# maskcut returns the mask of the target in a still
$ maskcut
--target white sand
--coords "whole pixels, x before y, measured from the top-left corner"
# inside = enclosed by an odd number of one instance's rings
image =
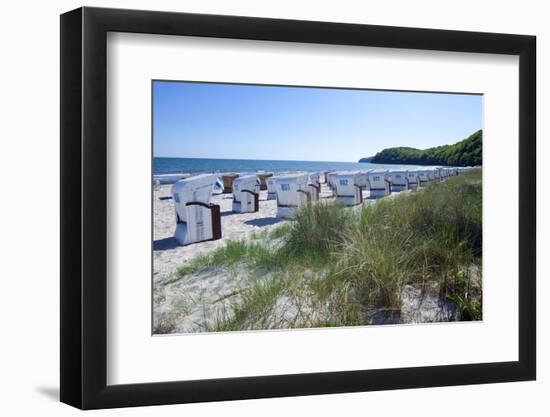
[[[185,246],[180,246],[173,236],[176,225],[174,204],[172,199],[160,200],[160,197],[170,196],[171,185],[162,185],[159,190],[154,192],[154,237],[153,277],[154,283],[154,321],[156,329],[161,329],[169,323],[167,331],[180,333],[200,330],[205,323],[215,319],[216,312],[238,297],[241,289],[249,285],[247,274],[230,273],[221,269],[209,269],[195,274],[191,274],[180,280],[174,279],[177,268],[188,264],[196,257],[213,251],[217,248],[224,246],[229,240],[241,240],[250,238],[252,233],[270,230],[287,221],[276,217],[277,205],[275,200],[267,200],[267,191],[260,191],[259,211],[254,213],[232,213],[232,194],[214,194],[211,203],[220,205],[222,238],[215,241],[200,242]]]
[[[162,185],[160,190],[154,192],[154,217],[153,221],[154,227],[154,281],[165,278],[174,272],[176,268],[187,264],[194,258],[200,255],[208,253],[224,245],[228,240],[240,240],[247,239],[252,233],[272,229],[286,220],[276,218],[277,205],[275,200],[266,200],[268,191],[260,191],[259,211],[254,213],[232,213],[232,194],[214,194],[211,203],[220,205],[222,238],[215,241],[200,242],[185,246],[180,246],[173,237],[176,225],[175,212],[173,200],[160,200],[159,197],[170,196],[171,185]]]

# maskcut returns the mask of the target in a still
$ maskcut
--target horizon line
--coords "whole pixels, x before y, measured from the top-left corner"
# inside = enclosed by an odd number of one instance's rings
[[[200,159],[223,160],[232,160],[255,161],[280,161],[303,162],[319,162],[350,163],[361,163],[358,161],[340,161],[318,160],[291,159],[269,159],[247,158],[223,158],[201,157],[193,157],[171,156],[157,156],[153,155],[153,158],[179,159]]]

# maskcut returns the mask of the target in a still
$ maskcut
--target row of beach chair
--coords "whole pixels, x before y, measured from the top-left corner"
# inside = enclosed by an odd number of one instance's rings
[[[388,170],[374,169],[363,171],[327,171],[320,173],[298,173],[283,175],[273,175],[273,173],[261,173],[254,175],[225,174],[220,176],[215,174],[203,174],[190,177],[177,181],[173,186],[171,191],[176,213],[176,226],[175,237],[180,244],[185,245],[203,241],[220,239],[222,235],[220,206],[210,202],[216,184],[223,184],[222,193],[232,193],[232,211],[236,213],[249,213],[259,211],[259,195],[261,190],[267,190],[267,199],[277,201],[277,218],[292,218],[297,208],[309,202],[315,202],[323,198],[332,198],[346,206],[355,206],[363,203],[366,194],[371,198],[380,198],[399,191],[416,189],[424,186],[431,181],[442,180],[450,176],[459,175],[471,168],[455,168],[439,167],[421,170]],[[325,195],[320,191],[325,183]]]

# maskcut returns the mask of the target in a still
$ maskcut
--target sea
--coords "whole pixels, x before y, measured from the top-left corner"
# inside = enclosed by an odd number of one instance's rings
[[[262,172],[273,172],[275,175],[284,173],[295,172],[321,172],[327,170],[347,171],[373,169],[377,168],[382,169],[415,169],[421,167],[413,165],[392,165],[352,162],[312,161],[281,160],[224,159],[192,158],[155,157],[153,160],[153,173],[156,178],[169,178],[173,174],[186,174],[195,175],[203,173],[224,173],[233,172],[243,174]]]

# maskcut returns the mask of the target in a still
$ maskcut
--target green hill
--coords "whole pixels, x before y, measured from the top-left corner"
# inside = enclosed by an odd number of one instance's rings
[[[479,130],[460,142],[450,145],[445,145],[422,150],[408,147],[397,147],[384,149],[373,157],[365,158],[361,158],[358,162],[367,162],[385,164],[437,165],[458,166],[471,166],[482,165],[482,130]]]

